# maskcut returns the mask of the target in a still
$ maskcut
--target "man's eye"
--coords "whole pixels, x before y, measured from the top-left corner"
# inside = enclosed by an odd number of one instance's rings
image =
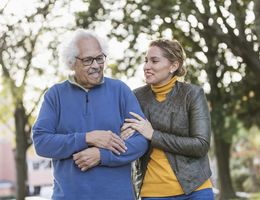
[[[153,59],[152,63],[158,63],[160,61],[154,60]]]
[[[91,57],[90,59],[84,59],[83,62],[87,62],[87,63],[92,61]]]
[[[102,61],[103,59],[103,57],[97,57],[96,60],[98,61]]]

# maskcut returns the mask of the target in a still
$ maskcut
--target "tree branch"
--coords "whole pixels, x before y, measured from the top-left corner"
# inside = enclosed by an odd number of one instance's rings
[[[248,67],[256,73],[260,75],[260,67],[259,52],[254,51],[253,44],[252,42],[248,42],[245,37],[240,36],[236,36],[233,31],[232,27],[227,23],[226,19],[223,15],[218,5],[217,7],[216,5],[217,11],[217,12],[222,19],[224,24],[228,30],[228,34],[225,34],[225,37],[222,37],[222,39],[232,50],[235,55],[240,56],[244,58],[244,62],[246,63]],[[217,5],[217,1],[215,0],[214,0],[216,4]],[[243,46],[245,48],[240,48]]]
[[[4,10],[7,6],[10,0],[8,0],[5,4],[0,10],[0,14],[3,14]]]
[[[42,97],[47,90],[49,88],[45,88],[41,93],[38,98],[36,102],[35,101],[34,105],[32,109],[27,115],[28,118],[31,117],[32,113],[34,112],[37,107],[37,106],[39,103]]]
[[[25,88],[26,83],[26,79],[28,75],[28,71],[30,70],[32,58],[33,58],[33,54],[37,40],[44,28],[43,23],[42,21],[42,25],[41,27],[38,31],[38,32],[33,39],[30,40],[31,50],[32,51],[26,51],[29,53],[26,55],[27,59],[26,60],[28,61],[25,69],[24,70],[24,74],[22,82],[21,86],[22,84]],[[37,12],[32,15],[27,17],[27,21],[29,21],[35,17],[33,16],[35,16],[40,13],[43,13],[43,17],[45,21],[48,13],[49,8],[56,2],[52,3],[51,1],[48,1],[43,8],[37,8]],[[25,48],[25,45],[22,46]],[[30,35],[32,35],[31,33]]]
[[[15,94],[15,91],[14,93],[16,86],[15,87],[15,82],[12,78],[9,71],[5,65],[3,58],[3,53],[6,48],[6,41],[5,43],[7,35],[5,32],[1,39],[2,43],[0,43],[1,44],[0,49],[0,64],[2,68],[3,73],[3,77],[10,83],[10,89],[13,94]]]
[[[32,58],[33,58],[33,53],[35,48],[36,42],[40,34],[40,31],[39,31],[34,38],[30,40],[31,49],[26,56],[27,58],[26,60],[28,61],[25,69],[24,70],[24,74],[22,82],[22,84],[20,84],[25,86],[25,82],[28,75],[28,71],[30,70]]]

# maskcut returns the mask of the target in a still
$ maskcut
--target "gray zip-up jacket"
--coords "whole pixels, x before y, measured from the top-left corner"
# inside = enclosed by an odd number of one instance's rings
[[[134,91],[141,106],[144,113],[153,126],[154,132],[150,145],[150,149],[141,160],[141,164],[140,169],[142,173],[143,177],[145,173],[147,165],[149,161],[152,147],[153,147],[163,150],[166,154],[172,169],[185,193],[188,194],[195,190],[207,180],[211,176],[211,172],[209,164],[209,160],[207,154],[210,147],[211,126],[210,117],[207,101],[204,94],[203,89],[197,86],[180,82],[176,82],[176,84],[171,92],[167,96],[166,100],[162,102],[157,101],[149,85],[139,88]]]

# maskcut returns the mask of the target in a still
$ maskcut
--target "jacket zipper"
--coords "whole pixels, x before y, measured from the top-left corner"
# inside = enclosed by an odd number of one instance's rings
[[[172,131],[173,127],[173,119],[174,121],[173,116],[173,112],[171,112],[170,119],[170,128]],[[176,157],[176,155],[173,155],[176,168],[176,172],[180,171],[179,170],[178,163]]]

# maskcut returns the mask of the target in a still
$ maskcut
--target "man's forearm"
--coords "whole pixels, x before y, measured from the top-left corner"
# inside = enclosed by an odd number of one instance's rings
[[[148,147],[148,142],[141,134],[137,133],[136,133],[127,140],[126,141],[127,150],[126,152],[119,155],[117,155],[106,149],[100,149],[101,157],[101,162],[100,164],[104,166],[119,166],[124,165],[133,161],[139,158],[140,157],[147,151]]]

